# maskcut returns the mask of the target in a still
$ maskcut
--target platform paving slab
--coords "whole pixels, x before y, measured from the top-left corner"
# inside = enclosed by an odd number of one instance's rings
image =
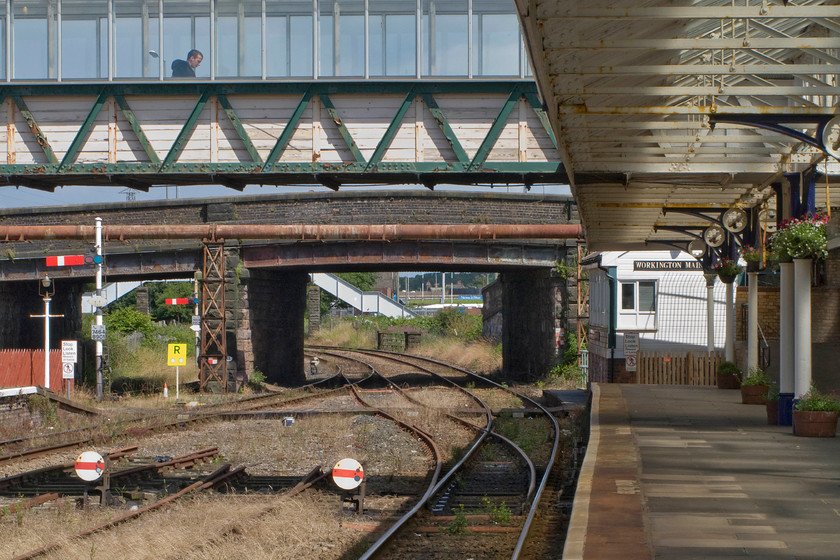
[[[701,387],[603,384],[593,386],[591,437],[578,486],[564,560],[647,559],[676,560],[744,558],[814,560],[840,559],[840,438],[804,438],[793,436],[791,428],[767,425],[764,406],[740,404],[740,392]]]

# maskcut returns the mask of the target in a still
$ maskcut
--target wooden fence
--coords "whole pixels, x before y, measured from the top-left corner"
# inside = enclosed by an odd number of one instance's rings
[[[693,353],[665,352],[640,352],[637,362],[636,382],[640,384],[668,384],[710,386],[716,386],[716,372],[718,364],[724,360],[723,353],[714,353],[708,356],[706,352]]]
[[[0,351],[0,388],[44,385],[44,351],[27,349],[9,349]],[[50,350],[50,388],[57,392],[65,387],[62,377],[62,356],[60,350]]]

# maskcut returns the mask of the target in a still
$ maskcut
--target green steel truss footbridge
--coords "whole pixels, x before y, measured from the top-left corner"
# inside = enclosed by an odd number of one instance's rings
[[[16,185],[50,191],[62,185],[124,186],[144,191],[155,185],[219,184],[240,190],[249,184],[274,185],[319,184],[336,189],[343,184],[364,185],[418,183],[432,188],[437,184],[515,184],[557,183],[565,180],[553,133],[533,82],[522,79],[502,81],[361,81],[259,82],[71,83],[11,84],[0,89],[0,185]]]

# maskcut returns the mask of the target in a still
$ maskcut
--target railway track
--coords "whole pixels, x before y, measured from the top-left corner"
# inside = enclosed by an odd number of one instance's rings
[[[564,521],[575,476],[559,452],[560,429],[556,419],[538,403],[488,379],[427,358],[364,350],[351,351],[332,348],[307,348],[307,355],[320,356],[320,377],[304,388],[279,394],[261,395],[174,418],[139,419],[137,425],[150,434],[213,422],[296,417],[301,425],[318,416],[349,415],[353,418],[376,417],[389,421],[411,436],[427,455],[427,472],[407,486],[404,480],[372,480],[374,490],[367,498],[374,501],[388,495],[405,497],[405,503],[396,510],[374,509],[363,517],[372,519],[385,532],[369,546],[359,548],[359,558],[452,558],[463,552],[474,558],[551,558],[534,542],[546,540]],[[125,464],[126,474],[117,474],[113,485],[140,492],[166,493],[180,497],[211,489],[239,495],[284,493],[302,484],[309,488],[328,475],[321,470],[307,480],[285,474],[250,476],[244,467],[234,468],[229,464],[210,473],[198,468],[180,468],[162,463],[184,460],[187,456],[140,464]],[[26,498],[11,506],[23,508],[31,499],[44,500],[46,495],[76,495],[65,479],[50,479],[45,473],[24,473],[0,480],[0,494]],[[541,425],[544,441],[528,443],[527,437],[510,426]],[[71,537],[81,540],[136,518],[130,517],[116,523],[92,527]],[[205,543],[215,543],[241,531],[234,525],[205,536]],[[16,559],[36,557],[57,549],[47,547]],[[276,506],[267,506],[255,518],[266,515]],[[334,495],[338,492],[329,485],[321,490]],[[18,450],[9,461],[26,456]],[[418,533],[425,537],[417,544]]]
[[[428,492],[420,502],[434,513],[456,515],[465,518],[467,512],[488,511],[498,513],[501,508],[506,512],[516,511],[522,514],[517,527],[518,535],[515,540],[508,534],[493,541],[503,549],[508,545],[511,558],[518,559],[527,542],[543,493],[548,489],[550,495],[555,479],[550,476],[558,454],[560,439],[560,427],[553,415],[536,402],[488,379],[463,369],[418,356],[398,356],[387,352],[355,349],[353,353],[400,363],[409,368],[409,373],[420,372],[433,377],[443,384],[449,383],[468,394],[488,412],[488,425],[481,429],[468,422],[462,422],[481,432],[472,448],[466,452],[465,457],[451,468],[443,479]],[[483,441],[492,432],[488,406],[465,387],[477,383],[510,392],[552,424],[551,449],[541,468],[539,485],[534,491],[533,476],[525,491],[521,475],[524,469],[513,460],[517,455],[524,458],[535,475],[533,464],[515,442],[501,438],[505,448],[512,451],[490,453],[494,461],[480,460],[482,450],[494,449],[490,443]],[[419,508],[415,507],[396,523],[366,551],[362,558],[387,558],[398,554],[402,558],[432,558],[427,542],[415,552],[406,543],[405,535],[417,529]],[[468,543],[465,548],[474,548],[476,543]],[[334,353],[334,351],[321,348],[321,352]],[[452,552],[450,543],[447,547],[447,554]]]

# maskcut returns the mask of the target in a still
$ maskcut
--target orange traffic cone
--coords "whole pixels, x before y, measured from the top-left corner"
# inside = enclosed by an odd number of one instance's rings
[[[168,398],[168,390],[166,382],[165,384],[164,382],[163,393],[164,398]]]

